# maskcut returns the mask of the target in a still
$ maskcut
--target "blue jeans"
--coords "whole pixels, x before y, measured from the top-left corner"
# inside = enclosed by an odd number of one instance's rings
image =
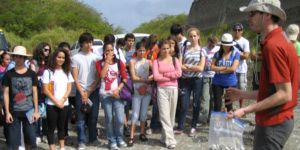
[[[190,95],[193,90],[193,114],[191,128],[196,128],[196,125],[198,121],[200,104],[200,98],[202,90],[202,78],[183,78],[182,81],[182,87],[184,88],[185,94],[182,99],[181,108],[181,113],[177,129],[181,131],[183,130],[183,126],[186,120],[186,117],[187,113],[190,103]]]
[[[136,94],[138,95],[133,95],[132,100],[132,115],[131,122],[132,124],[136,124],[137,123],[139,118],[140,118],[140,121],[146,121],[147,117],[147,113],[151,98],[151,96],[150,94],[141,96],[141,95]]]
[[[100,94],[99,96],[101,100],[102,106],[104,110],[106,121],[106,132],[109,143],[109,147],[118,143],[124,142],[123,141],[123,135],[124,115],[124,103],[121,99],[117,98],[114,98],[109,96],[105,96]],[[115,114],[115,117],[112,115]],[[115,123],[113,122],[115,119]]]
[[[25,144],[31,146],[35,146],[36,144],[36,135],[34,134],[35,132],[35,125],[34,123],[32,124],[29,123],[27,118],[25,117],[17,117],[13,116],[13,120],[15,120],[11,123],[6,123],[7,127],[6,125],[7,134],[8,132],[6,139],[7,137],[7,143],[8,147],[12,148],[16,148],[20,146],[21,144],[21,126],[23,126],[24,140]]]
[[[97,88],[90,94],[89,99],[92,101],[93,105],[92,105],[90,113],[86,114],[82,113],[80,109],[82,104],[81,99],[81,95],[77,90],[76,93],[76,98],[75,96],[76,102],[77,127],[78,143],[79,144],[86,144],[85,126],[85,121],[87,116],[88,118],[89,142],[93,142],[98,139],[97,138],[96,132],[97,130],[96,128],[99,110],[99,98],[98,91],[99,93],[99,88]]]

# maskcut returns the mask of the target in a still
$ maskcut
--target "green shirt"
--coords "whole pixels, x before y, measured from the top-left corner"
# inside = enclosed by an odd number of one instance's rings
[[[298,56],[299,58],[300,56],[300,43],[298,42],[297,41],[294,45],[296,49]]]

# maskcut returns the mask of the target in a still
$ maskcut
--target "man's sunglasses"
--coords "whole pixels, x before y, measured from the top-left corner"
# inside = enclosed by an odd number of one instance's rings
[[[242,31],[242,29],[233,29],[233,31],[238,32]]]
[[[252,17],[257,13],[263,14],[263,12],[257,11],[253,11],[249,12],[248,16]]]

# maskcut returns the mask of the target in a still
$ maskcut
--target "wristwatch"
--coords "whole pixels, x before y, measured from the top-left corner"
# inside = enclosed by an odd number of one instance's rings
[[[192,66],[192,64],[189,64],[188,68],[189,70]]]

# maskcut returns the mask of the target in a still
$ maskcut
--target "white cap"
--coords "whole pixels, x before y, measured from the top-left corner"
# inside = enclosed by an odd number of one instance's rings
[[[291,24],[287,27],[286,32],[288,39],[293,40],[291,41],[296,41],[299,33],[299,26],[295,24]]]

